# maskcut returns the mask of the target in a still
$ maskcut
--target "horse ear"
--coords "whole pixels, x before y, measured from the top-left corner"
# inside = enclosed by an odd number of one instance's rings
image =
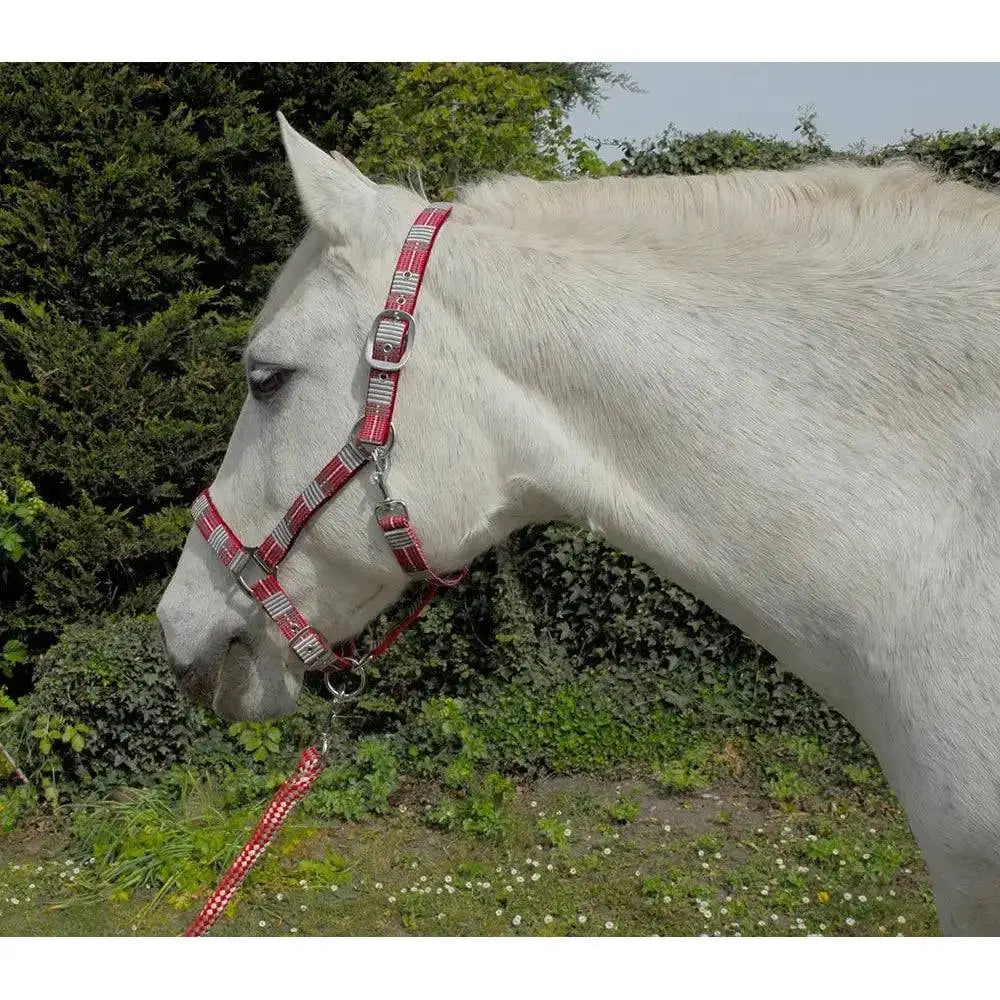
[[[346,243],[373,224],[378,206],[377,186],[340,154],[329,155],[306,139],[291,127],[280,111],[278,117],[283,142],[304,212],[311,223],[320,229],[335,243]]]
[[[376,182],[367,177],[351,160],[338,151],[332,150],[330,155],[336,163],[346,170],[351,172],[357,178],[368,186],[374,188],[378,187]]]

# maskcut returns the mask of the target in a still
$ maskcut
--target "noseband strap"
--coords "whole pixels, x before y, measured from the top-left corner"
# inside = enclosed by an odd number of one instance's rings
[[[415,341],[416,322],[413,313],[435,238],[452,211],[449,204],[431,204],[417,218],[410,229],[397,262],[385,308],[376,316],[364,350],[370,368],[364,411],[349,440],[300,493],[268,536],[255,548],[246,546],[221,516],[207,488],[197,498],[191,508],[196,527],[241,588],[270,616],[295,655],[307,669],[347,670],[383,653],[420,614],[439,590],[459,584],[467,570],[443,576],[430,568],[404,502],[388,496],[385,480],[393,441],[392,420],[400,375]],[[367,464],[373,463],[372,482],[380,488],[384,499],[375,505],[375,518],[399,567],[412,579],[428,581],[424,592],[409,613],[360,659],[352,643],[336,651],[308,621],[282,588],[275,573],[307,522]]]

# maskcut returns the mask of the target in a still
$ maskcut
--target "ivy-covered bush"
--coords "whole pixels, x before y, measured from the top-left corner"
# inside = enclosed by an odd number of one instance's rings
[[[633,177],[658,174],[689,175],[740,169],[782,170],[795,168],[843,154],[835,154],[816,129],[814,112],[806,111],[801,114],[796,130],[802,134],[804,140],[795,142],[739,130],[724,132],[713,130],[698,134],[686,133],[672,125],[655,137],[639,141],[622,141],[617,144],[623,152],[623,172]]]
[[[66,629],[58,642],[39,659],[29,721],[35,725],[39,718],[57,718],[67,725],[87,727],[79,746],[54,743],[52,747],[33,748],[24,759],[25,770],[32,770],[39,752],[57,750],[66,773],[85,780],[95,777],[125,781],[154,774],[160,768],[181,759],[197,726],[196,711],[180,692],[163,656],[158,626],[154,618],[110,620],[100,627],[73,625]]]
[[[374,679],[355,724],[375,732],[395,728],[420,743],[423,707],[430,698],[457,698],[487,739],[489,764],[529,771],[621,768],[662,748],[666,757],[683,730],[724,724],[748,732],[770,730],[817,734],[841,744],[857,744],[857,736],[845,720],[796,678],[776,670],[773,657],[744,637],[740,631],[681,589],[655,577],[647,567],[585,531],[555,525],[521,531],[505,545],[475,562],[469,580],[456,592],[443,595],[382,661],[372,665]]]
[[[912,133],[907,139],[869,154],[868,161],[878,163],[892,157],[905,157],[933,167],[946,177],[988,187],[1000,186],[1000,127],[983,125],[956,132],[939,132],[927,135]]]

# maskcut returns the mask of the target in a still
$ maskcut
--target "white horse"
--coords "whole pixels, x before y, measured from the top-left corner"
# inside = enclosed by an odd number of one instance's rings
[[[881,169],[827,164],[793,172],[551,182],[506,178],[468,189],[438,237],[417,311],[421,334],[399,388],[392,486],[406,500],[433,567],[453,571],[525,524],[562,520],[585,524],[719,611],[841,711],[869,741],[905,808],[933,879],[942,927],[947,933],[1000,934],[1000,198],[907,165]],[[310,229],[272,289],[244,355],[250,391],[211,492],[239,537],[260,541],[300,489],[345,441],[361,409],[368,367],[359,359],[372,316],[380,308],[401,241],[423,202],[411,191],[373,184],[345,160],[314,147],[282,121],[284,143]],[[230,718],[260,718],[293,711],[302,675],[271,623],[237,587],[196,531],[191,534],[158,611],[170,657],[190,690]],[[370,514],[376,490],[361,476],[307,525],[281,573],[285,589],[331,642],[351,638],[400,595],[406,581]]]

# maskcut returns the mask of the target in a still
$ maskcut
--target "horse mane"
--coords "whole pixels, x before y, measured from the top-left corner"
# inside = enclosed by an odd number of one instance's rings
[[[905,160],[878,167],[830,161],[788,171],[740,171],[689,176],[616,177],[542,182],[519,176],[504,176],[463,187],[458,202],[469,220],[529,236],[619,237],[627,230],[649,233],[692,229],[747,232],[798,229],[815,233],[818,227],[839,229],[866,216],[905,224],[912,239],[932,239],[942,226],[975,224],[1000,251],[1000,197],[964,183],[944,180],[927,168]]]

